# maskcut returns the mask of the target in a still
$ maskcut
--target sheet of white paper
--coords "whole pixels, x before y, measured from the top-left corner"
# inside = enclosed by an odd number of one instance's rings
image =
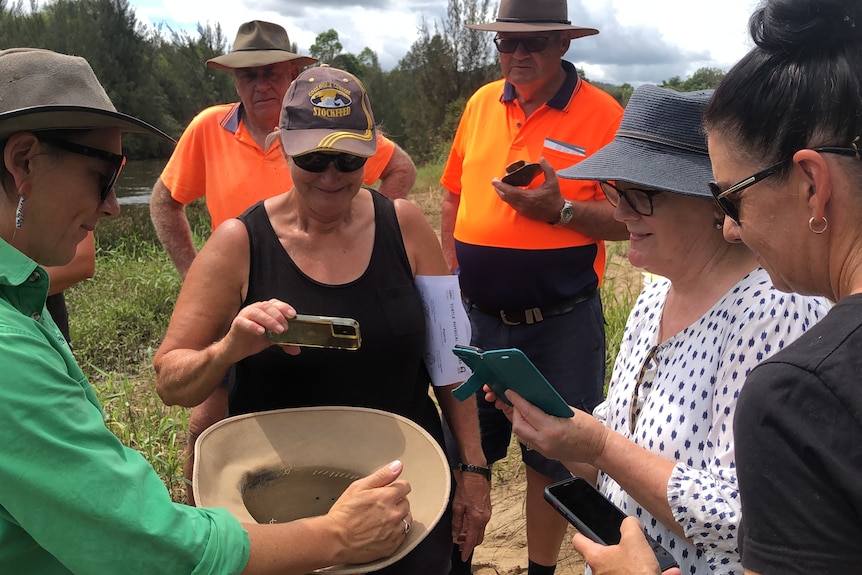
[[[459,282],[456,275],[446,276],[416,276],[415,283],[421,296],[426,322],[426,343],[424,360],[434,386],[443,386],[463,382],[473,373],[457,356],[452,353],[452,349],[456,344],[469,345],[471,337],[470,324],[461,299]]]

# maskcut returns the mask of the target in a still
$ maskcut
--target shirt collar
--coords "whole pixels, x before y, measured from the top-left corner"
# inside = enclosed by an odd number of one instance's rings
[[[0,268],[0,285],[18,286],[25,282],[37,268],[37,263],[2,239],[0,239],[0,262],[3,262]]]
[[[550,107],[563,111],[570,101],[572,96],[578,87],[581,80],[574,65],[567,61],[561,59],[561,65],[566,74],[566,78],[563,84],[556,94],[546,103]],[[501,102],[510,102],[516,99],[517,96],[515,87],[509,82],[505,80],[503,94],[501,98]]]
[[[231,107],[221,122],[221,126],[233,134],[236,134],[239,129],[241,116],[242,103],[240,102]]]

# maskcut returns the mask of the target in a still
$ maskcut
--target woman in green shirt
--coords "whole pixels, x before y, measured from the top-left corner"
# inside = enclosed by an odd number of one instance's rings
[[[65,265],[74,257],[77,245],[105,217],[117,214],[120,208],[112,187],[125,161],[121,144],[122,131],[164,134],[140,120],[117,112],[85,60],[44,50],[19,48],[0,51],[0,150],[0,343],[0,573],[162,574],[303,573],[334,564],[367,562],[391,554],[401,544],[412,518],[407,500],[410,484],[398,479],[402,466],[397,460],[351,485],[327,515],[276,525],[242,525],[223,509],[201,509],[173,503],[157,474],[139,453],[123,446],[104,425],[104,416],[91,386],[75,361],[64,338],[44,306],[50,282],[43,266]]]

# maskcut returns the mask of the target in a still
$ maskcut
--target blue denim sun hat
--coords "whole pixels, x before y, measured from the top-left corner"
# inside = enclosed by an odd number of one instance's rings
[[[641,85],[632,95],[613,141],[579,163],[556,173],[559,177],[578,180],[603,180],[620,181],[685,195],[708,198],[712,197],[707,184],[713,179],[711,163],[708,154],[706,135],[702,127],[702,117],[713,91],[680,92],[651,85]]]

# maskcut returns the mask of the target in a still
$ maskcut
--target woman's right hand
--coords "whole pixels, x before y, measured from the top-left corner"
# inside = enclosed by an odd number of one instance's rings
[[[295,318],[296,312],[292,306],[278,299],[271,299],[266,301],[256,302],[242,308],[232,320],[229,331],[221,343],[223,353],[231,359],[233,363],[262,351],[272,345],[266,336],[266,329],[278,334],[288,329],[289,320]],[[283,346],[284,351],[295,356],[301,350],[296,346]]]
[[[637,518],[629,516],[623,521],[620,528],[621,536],[620,544],[608,546],[597,543],[577,532],[572,541],[573,546],[584,558],[586,562],[591,568],[594,575],[660,575],[659,565],[651,548],[643,534],[643,528]],[[680,575],[679,567],[666,570],[663,575]]]
[[[332,506],[327,516],[333,522],[341,540],[345,546],[338,559],[339,564],[365,563],[391,555],[405,539],[413,519],[407,497],[411,489],[407,481],[397,479],[403,469],[402,463],[396,460],[367,476],[352,483]]]

